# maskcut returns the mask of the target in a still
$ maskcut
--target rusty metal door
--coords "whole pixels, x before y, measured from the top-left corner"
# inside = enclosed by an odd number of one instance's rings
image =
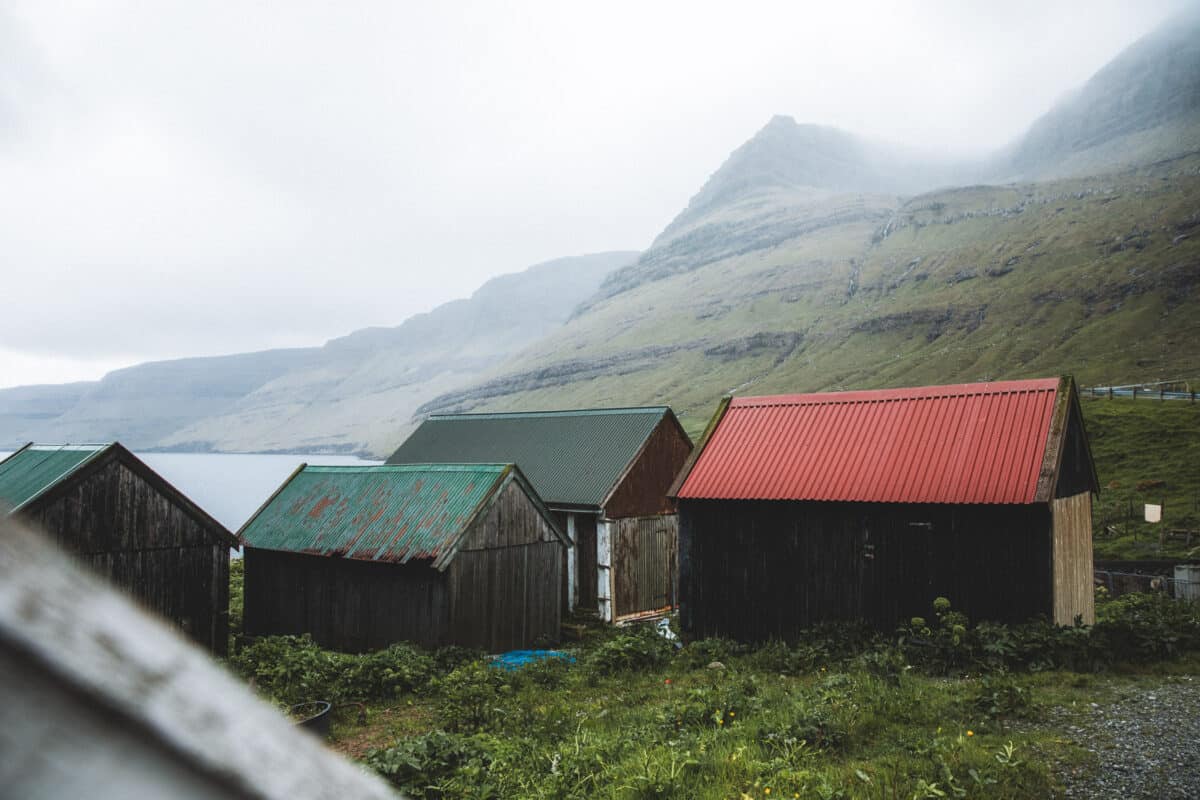
[[[614,532],[612,547],[614,596],[614,620],[668,611],[676,605],[678,520],[678,515],[654,516],[623,519],[610,523]]]

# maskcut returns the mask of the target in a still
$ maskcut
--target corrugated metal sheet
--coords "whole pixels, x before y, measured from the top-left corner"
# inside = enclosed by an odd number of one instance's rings
[[[516,463],[545,503],[566,505],[599,506],[661,420],[671,411],[666,407],[484,414],[440,415],[428,418],[389,458],[387,464],[450,462],[466,463],[499,461]]]
[[[808,500],[925,503],[1033,503],[1054,409],[1058,378],[875,391],[734,398],[680,489],[679,498]]]
[[[480,507],[500,485],[512,466],[503,464],[426,464],[395,466],[303,466],[238,533],[243,543],[250,547],[355,559],[405,563],[411,559],[436,559],[462,535]]]
[[[44,445],[30,444],[18,451],[0,463],[0,513],[18,509],[64,479],[88,461],[109,448],[112,444],[92,445]]]

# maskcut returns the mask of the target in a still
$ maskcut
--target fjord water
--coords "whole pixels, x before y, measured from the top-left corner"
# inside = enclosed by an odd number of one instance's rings
[[[137,453],[139,458],[231,531],[236,531],[301,463],[316,465],[368,465],[381,463],[351,456],[304,454],[152,453]],[[9,452],[0,452],[0,460],[8,456]]]

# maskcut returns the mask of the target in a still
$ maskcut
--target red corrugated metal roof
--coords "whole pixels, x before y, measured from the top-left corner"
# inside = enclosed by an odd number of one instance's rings
[[[886,390],[733,398],[679,490],[678,498],[749,499],[929,503],[1034,503],[1060,380],[1056,378]]]

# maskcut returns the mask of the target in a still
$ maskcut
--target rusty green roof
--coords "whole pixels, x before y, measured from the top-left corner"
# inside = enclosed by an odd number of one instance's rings
[[[500,461],[517,463],[544,501],[555,505],[600,506],[662,419],[675,417],[668,406],[644,407],[559,411],[434,415],[425,420],[389,458],[387,464],[431,462],[477,462]]]
[[[394,466],[301,466],[237,533],[247,547],[365,560],[404,563],[414,559],[430,559],[441,569],[452,554],[456,541],[465,533],[479,512],[510,478],[517,479],[553,527],[548,513],[518,469],[510,464],[422,464]]]
[[[0,513],[11,513],[21,508],[69,476],[86,463],[113,446],[112,444],[74,445],[41,445],[30,443],[0,462]]]

